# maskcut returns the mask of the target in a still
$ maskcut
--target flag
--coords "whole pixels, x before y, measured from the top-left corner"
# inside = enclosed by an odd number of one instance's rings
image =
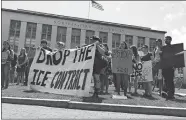
[[[96,8],[102,11],[104,10],[102,5],[98,3],[93,0],[91,0],[92,2],[92,7]]]

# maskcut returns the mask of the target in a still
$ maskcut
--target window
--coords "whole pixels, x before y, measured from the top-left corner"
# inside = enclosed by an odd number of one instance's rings
[[[66,38],[67,28],[66,27],[62,27],[58,26],[57,31],[57,37],[56,42],[60,42],[59,41],[66,43]]]
[[[113,33],[112,36],[112,48],[116,48],[119,47],[121,38],[121,36],[122,35],[118,34]]]
[[[47,40],[50,47],[51,38],[52,30],[52,25],[48,25],[44,24],[43,23],[42,30],[41,40]]]
[[[35,23],[27,23],[26,33],[25,44],[26,51],[29,52],[30,51],[30,47],[33,47],[35,45],[36,41],[36,34],[37,24]]]
[[[143,46],[144,44],[145,46],[145,37],[138,37],[138,41],[137,46],[139,48]]]
[[[71,48],[76,48],[76,46],[80,46],[80,41],[81,31],[82,30],[78,29],[73,28],[72,30],[71,43]]]
[[[95,32],[90,30],[86,30],[86,35],[85,44],[90,44],[94,42],[90,41],[90,39],[95,33]]]
[[[149,41],[150,51],[151,53],[154,49],[156,45],[156,39],[154,38],[150,38]]]
[[[107,43],[108,39],[108,33],[104,32],[100,32],[99,36],[102,43]]]
[[[21,25],[21,21],[13,20],[10,21],[9,36],[9,41],[11,46],[15,53],[19,52],[18,51],[18,46],[20,34]]]
[[[129,47],[132,45],[133,45],[133,36],[129,35],[125,35],[125,42],[127,43]]]

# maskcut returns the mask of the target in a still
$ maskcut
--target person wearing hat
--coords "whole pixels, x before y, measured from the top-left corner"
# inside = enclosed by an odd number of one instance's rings
[[[143,45],[142,50],[144,53],[144,55],[141,59],[142,62],[145,61],[143,62],[148,61],[152,61],[154,59],[152,53],[149,52],[149,49],[147,45]],[[152,82],[151,84],[152,80],[147,80],[149,81],[144,82],[145,92],[143,96],[146,97],[152,97]]]
[[[65,48],[65,43],[60,41],[58,42],[57,43],[57,48],[60,52],[60,50],[64,50]]]
[[[96,50],[94,62],[93,66],[93,70],[94,86],[94,92],[93,96],[94,98],[98,98],[98,96],[101,86],[100,78],[100,74],[102,69],[107,66],[109,57],[108,58],[105,54],[105,52],[104,48],[101,47],[101,42],[100,38],[94,35],[90,40],[92,40],[92,43],[96,43]]]
[[[160,96],[161,95],[162,87],[162,83],[163,85],[162,81],[162,77],[157,78],[159,77],[157,76],[162,76],[162,70],[160,68],[160,59],[161,61],[160,56],[162,52],[162,40],[161,39],[157,39],[156,42],[156,46],[153,52],[154,57],[153,64],[153,78],[155,83],[154,87],[155,87],[157,83],[159,87]],[[154,91],[154,88],[153,89]]]
[[[163,95],[161,96],[166,97],[166,99],[174,99],[175,88],[173,78],[174,80],[174,69],[173,67],[170,67],[162,69],[162,74],[164,78],[165,86],[164,92],[166,92],[161,94]],[[172,37],[170,36],[166,36],[165,39],[165,44],[167,44],[163,47],[170,47],[171,45]]]

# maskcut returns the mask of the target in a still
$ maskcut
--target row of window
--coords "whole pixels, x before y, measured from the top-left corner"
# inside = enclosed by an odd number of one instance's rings
[[[19,51],[18,50],[18,44],[20,33],[21,25],[21,21],[11,20],[10,26],[9,37],[10,42],[13,43],[12,46],[15,52]],[[25,46],[27,50],[29,50],[31,46],[35,45],[36,39],[36,37],[37,23],[30,23],[28,22],[27,24],[25,42]],[[75,48],[75,47],[80,45],[81,33],[81,29],[72,28],[71,41],[71,48]],[[48,25],[44,24],[42,26],[41,40],[44,39],[48,41],[49,45],[50,45],[52,32],[52,25]],[[63,27],[59,26],[57,28],[57,33],[56,42],[61,41],[65,43],[66,43],[67,29],[67,27]],[[121,39],[121,34],[112,33],[112,48],[114,48],[119,47],[119,46]],[[95,33],[95,31],[90,30],[86,30],[85,44],[87,44],[91,43],[90,39]],[[108,33],[106,32],[99,32],[99,36],[103,44],[108,42]],[[125,35],[125,40],[128,44],[129,46],[133,45],[133,36],[129,35]],[[138,37],[137,47],[140,47],[144,45],[145,43],[145,37]],[[156,39],[150,38],[150,42],[149,44],[150,50],[151,52],[154,48]]]

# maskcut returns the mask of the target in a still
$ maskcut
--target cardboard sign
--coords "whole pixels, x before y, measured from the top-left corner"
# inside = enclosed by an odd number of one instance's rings
[[[29,78],[29,84],[31,89],[36,91],[52,93],[59,94],[67,95],[80,96],[90,96],[89,92],[91,88],[91,81],[93,69],[93,64],[94,62],[96,45],[92,44],[81,48],[79,49],[70,49],[62,51],[50,52],[46,50],[42,49],[38,50],[37,51],[30,69]]]
[[[147,61],[142,63],[140,62],[133,65],[133,73],[131,74],[131,78],[136,77],[138,77],[138,82],[146,82],[153,81],[152,72],[152,61]]]
[[[112,59],[112,72],[114,73],[118,73],[131,74],[132,72],[132,63],[133,65],[132,60],[132,51],[130,50],[114,49],[113,48]]]
[[[183,43],[179,44],[175,44],[168,46],[163,46],[162,51],[161,62],[161,66],[162,70],[164,68],[174,67],[176,68],[185,67],[184,56],[184,54],[177,54],[183,51]]]

